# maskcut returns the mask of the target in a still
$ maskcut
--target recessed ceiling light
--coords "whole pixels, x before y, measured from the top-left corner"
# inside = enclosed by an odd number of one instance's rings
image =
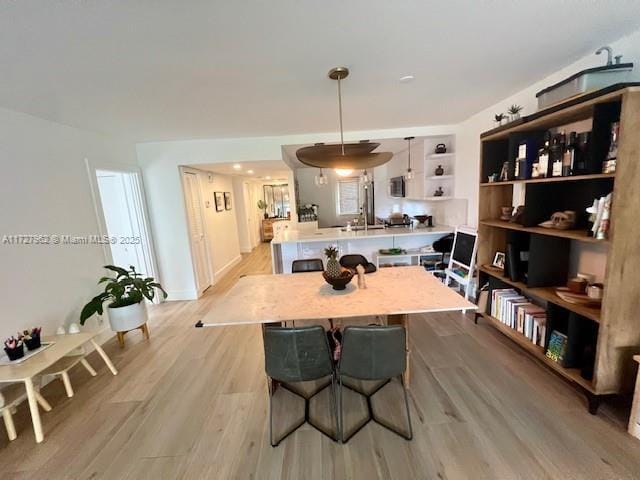
[[[240,164],[234,164],[233,167],[234,170],[240,170],[242,168]]]
[[[414,80],[416,78],[412,75],[408,75],[400,77],[399,81],[402,83],[408,83]]]
[[[265,176],[266,181],[267,180],[270,180],[272,178],[269,176]]]
[[[252,170],[248,170],[247,172],[248,174],[252,174],[255,172]]]

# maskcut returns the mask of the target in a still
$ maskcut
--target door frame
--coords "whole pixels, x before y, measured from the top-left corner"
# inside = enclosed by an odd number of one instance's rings
[[[104,214],[104,208],[102,204],[97,177],[97,170],[110,171],[129,174],[134,174],[136,191],[134,192],[139,208],[130,210],[136,217],[146,241],[141,245],[145,259],[145,267],[148,271],[148,275],[156,279],[160,284],[162,280],[159,276],[150,224],[145,192],[141,169],[138,166],[108,161],[96,161],[85,158],[85,163],[89,180],[90,188],[100,236],[108,236],[108,231]],[[113,264],[113,258],[109,244],[102,243],[103,255],[107,264]]]
[[[211,247],[210,239],[208,234],[207,221],[205,212],[204,197],[202,189],[201,180],[199,174],[204,172],[195,168],[184,166],[179,166],[180,181],[182,188],[184,204],[184,210],[186,223],[189,236],[189,246],[194,284],[199,299],[203,292],[216,283],[216,278],[213,266],[213,262],[210,245]],[[185,173],[196,175],[197,185],[199,196],[202,203],[201,207],[202,219],[205,247],[205,267],[207,271],[209,279],[209,285],[206,285],[202,291],[198,288],[197,281],[197,272],[195,263],[194,250],[192,240],[192,227],[189,221],[188,206],[188,200],[186,194],[186,190]]]

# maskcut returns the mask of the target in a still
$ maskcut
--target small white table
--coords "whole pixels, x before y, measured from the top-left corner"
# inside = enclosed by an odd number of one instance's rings
[[[43,351],[20,363],[0,366],[0,383],[24,382],[36,440],[39,444],[44,438],[33,379],[59,360],[87,343],[91,343],[103,360],[114,376],[118,374],[117,370],[105,352],[95,340],[96,332],[82,332],[75,334],[59,335],[45,337],[43,341],[55,343]]]
[[[407,372],[405,376],[408,386],[408,371],[410,353],[409,344],[408,314],[474,310],[476,306],[445,285],[419,265],[400,268],[384,268],[365,276],[367,289],[357,288],[356,276],[343,292],[334,290],[324,280],[320,272],[267,275],[254,275],[241,278],[195,326],[202,327],[233,325],[277,323],[289,321],[304,320],[341,319],[372,316],[388,316],[388,323],[401,323],[407,331]]]

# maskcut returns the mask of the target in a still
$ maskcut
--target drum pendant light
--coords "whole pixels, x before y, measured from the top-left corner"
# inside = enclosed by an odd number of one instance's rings
[[[387,163],[394,155],[390,152],[372,152],[381,144],[373,142],[344,143],[342,108],[341,81],[349,75],[349,70],[345,67],[335,67],[329,71],[328,75],[330,79],[338,81],[338,101],[340,136],[340,144],[329,145],[319,144],[301,148],[296,151],[297,158],[305,165],[318,168],[333,168],[340,176],[348,176],[355,170],[364,170]]]

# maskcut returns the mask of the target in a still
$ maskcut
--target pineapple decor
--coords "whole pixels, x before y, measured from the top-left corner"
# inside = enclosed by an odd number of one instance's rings
[[[341,277],[342,273],[342,269],[337,259],[338,249],[333,246],[325,248],[324,252],[328,259],[326,266],[326,273],[327,277],[332,278],[337,278]]]

